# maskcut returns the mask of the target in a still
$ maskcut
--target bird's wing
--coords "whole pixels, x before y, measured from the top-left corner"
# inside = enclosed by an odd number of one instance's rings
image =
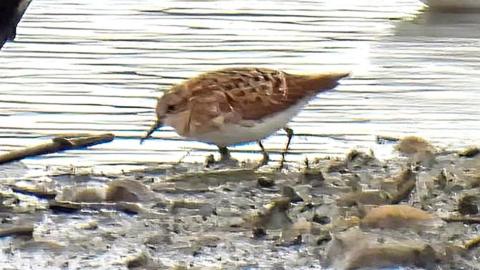
[[[216,96],[222,96],[224,102],[229,105],[223,109],[232,111],[244,120],[258,120],[285,109],[305,98],[311,97],[316,93],[322,90],[330,89],[336,86],[336,82],[339,78],[333,78],[325,73],[325,77],[321,75],[311,76],[293,75],[277,70],[262,68],[231,68],[203,74],[190,80],[185,83],[186,87],[192,90],[194,97],[206,95],[216,92]]]
[[[215,130],[221,129],[224,124],[231,123],[238,123],[242,120],[239,113],[232,107],[224,93],[220,91],[209,91],[211,92],[198,93],[190,98],[188,104],[189,117],[187,125],[188,127],[188,134],[203,133]]]

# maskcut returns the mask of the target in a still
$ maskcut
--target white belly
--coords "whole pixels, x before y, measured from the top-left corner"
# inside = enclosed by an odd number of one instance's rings
[[[192,139],[221,146],[226,146],[261,140],[271,135],[278,130],[284,128],[287,124],[301,109],[307,102],[307,100],[300,102],[286,110],[275,114],[267,118],[265,118],[260,121],[252,122],[253,126],[246,126],[234,124],[227,124],[218,130],[197,135]]]

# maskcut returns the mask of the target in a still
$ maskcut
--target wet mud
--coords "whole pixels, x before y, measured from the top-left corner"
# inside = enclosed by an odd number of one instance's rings
[[[5,269],[24,269],[34,261],[40,268],[59,269],[266,269],[350,269],[390,267],[407,267],[425,269],[475,269],[479,263],[478,233],[480,198],[480,155],[474,146],[459,152],[441,149],[418,137],[407,137],[395,142],[396,156],[380,161],[373,152],[351,151],[341,158],[323,157],[299,163],[289,163],[287,168],[279,172],[274,164],[254,170],[249,162],[235,167],[206,167],[201,163],[161,164],[119,173],[92,173],[91,168],[47,168],[42,176],[31,175],[19,162],[1,166],[2,178],[0,189],[0,262]]]

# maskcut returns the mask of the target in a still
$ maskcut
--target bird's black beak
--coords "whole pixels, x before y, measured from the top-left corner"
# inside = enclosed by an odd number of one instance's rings
[[[150,129],[147,133],[142,139],[141,137],[140,144],[141,144],[147,139],[159,128],[163,126],[163,124],[160,120],[156,120],[156,122],[152,125]]]

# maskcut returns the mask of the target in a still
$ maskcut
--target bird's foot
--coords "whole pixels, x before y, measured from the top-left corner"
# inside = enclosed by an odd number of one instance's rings
[[[212,154],[206,157],[206,167],[209,168],[216,167],[214,168],[234,167],[238,166],[238,161],[235,159],[231,158],[230,152],[229,152],[228,148],[224,147],[219,147],[219,151],[221,156],[219,160],[217,162]]]
[[[270,159],[268,153],[264,152],[265,153],[261,153],[263,154],[263,158],[254,166],[254,170],[258,169],[268,164],[268,163]]]
[[[234,167],[238,166],[238,160],[232,158],[226,159],[215,160],[214,156],[212,154],[208,156],[207,155],[205,163],[205,167],[210,168],[225,168]]]

